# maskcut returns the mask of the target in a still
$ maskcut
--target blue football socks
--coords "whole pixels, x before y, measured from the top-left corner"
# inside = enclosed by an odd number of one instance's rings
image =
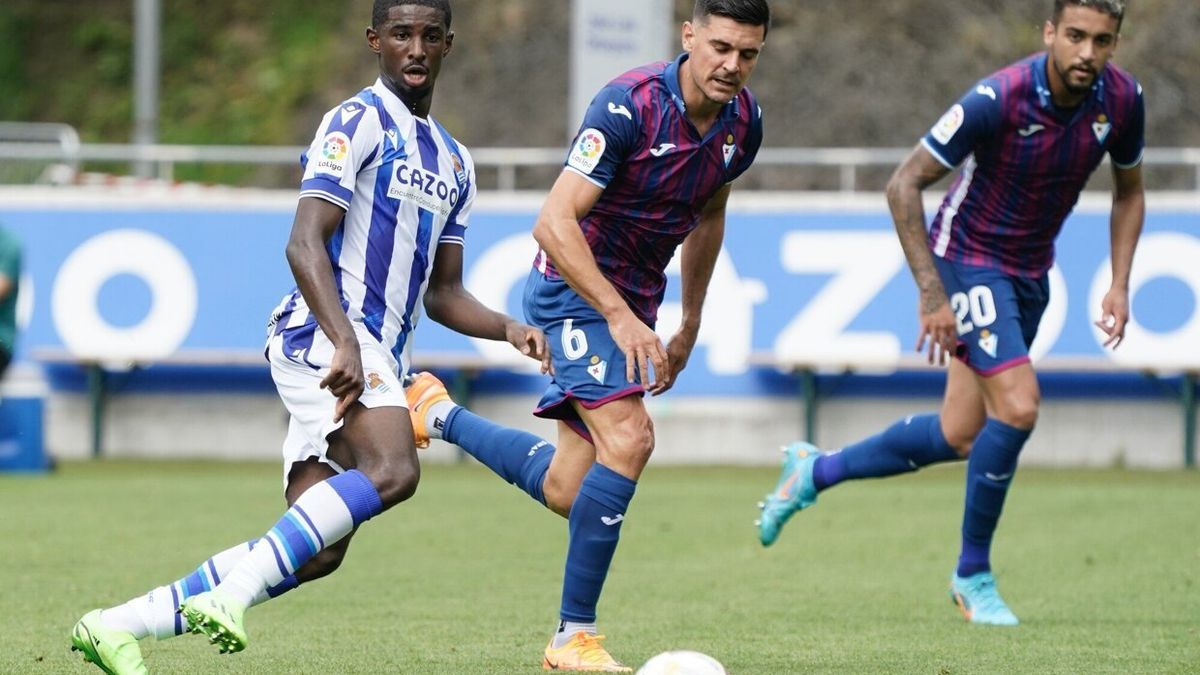
[[[962,529],[962,547],[956,573],[960,577],[968,577],[979,572],[990,571],[990,546],[1017,463],[1019,454],[1031,431],[1019,429],[989,417],[973,446],[967,464],[967,475],[965,505]]]
[[[913,471],[930,464],[961,459],[953,447],[948,444],[941,430],[939,415],[925,414],[906,418],[897,422],[883,432],[833,453],[818,457],[813,466],[813,482],[819,491],[850,479],[883,477]]]
[[[516,485],[540,503],[545,504],[544,481],[555,451],[555,446],[531,433],[499,425],[477,415],[462,407],[457,407],[447,415],[442,431],[442,438],[446,441],[458,445],[509,483]]]
[[[628,506],[634,494],[637,483],[596,462],[585,475],[568,518],[569,540],[565,570],[560,618],[567,622],[595,623],[596,607],[610,564],[618,543],[621,526]]]

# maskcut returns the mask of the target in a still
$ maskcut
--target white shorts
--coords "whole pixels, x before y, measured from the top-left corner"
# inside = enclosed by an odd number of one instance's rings
[[[285,487],[293,463],[315,458],[341,473],[345,469],[327,457],[329,435],[341,427],[342,423],[333,421],[337,399],[326,389],[319,388],[320,383],[328,373],[333,353],[333,346],[318,327],[311,347],[295,358],[285,355],[282,335],[272,336],[267,349],[272,376],[278,392],[290,415],[288,431],[282,447],[284,480]],[[365,380],[364,390],[358,401],[368,408],[394,406],[407,409],[407,401],[391,355],[359,322],[352,322],[359,339]]]

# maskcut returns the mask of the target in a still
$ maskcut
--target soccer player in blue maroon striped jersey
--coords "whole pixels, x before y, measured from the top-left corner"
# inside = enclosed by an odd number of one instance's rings
[[[629,672],[600,645],[596,629],[596,606],[637,481],[653,449],[654,431],[642,395],[665,393],[685,367],[697,338],[703,300],[724,235],[726,203],[732,182],[751,165],[762,139],[761,110],[745,85],[755,67],[769,27],[770,13],[766,0],[697,0],[691,20],[682,25],[683,53],[677,59],[633,69],[604,86],[590,104],[562,171],[546,200],[532,233],[541,247],[525,288],[525,312],[530,323],[544,330],[553,361],[552,380],[534,414],[560,421],[557,448],[531,435],[498,426],[450,403],[440,382],[424,373],[408,388],[418,444],[428,435],[455,443],[552,510],[568,518],[569,540],[558,629],[544,653],[545,669]],[[654,329],[666,282],[665,268],[681,244],[683,322],[664,347]]]
[[[951,580],[951,596],[969,622],[993,625],[1016,625],[1018,619],[999,596],[990,565],[991,542],[1021,450],[1037,421],[1040,393],[1028,352],[1048,300],[1047,273],[1054,259],[1054,241],[1088,179],[1106,153],[1112,158],[1114,184],[1111,223],[1112,284],[1101,302],[1098,326],[1109,337],[1104,345],[1115,348],[1122,341],[1129,312],[1128,284],[1132,258],[1145,219],[1141,167],[1144,119],[1143,92],[1134,78],[1110,62],[1117,44],[1126,3],[1119,0],[1057,0],[1042,32],[1046,51],[1019,61],[978,82],[939,120],[892,176],[887,191],[892,217],[920,293],[918,352],[928,343],[928,360],[942,363],[952,354],[941,413],[910,416],[875,436],[826,455],[804,442],[788,446],[779,485],[765,500],[759,526],[762,545],[771,545],[793,512],[814,504],[818,493],[845,480],[886,476],[912,471],[932,463],[967,458],[967,479],[960,558]],[[963,170],[951,186],[927,234],[924,224],[921,192],[961,163]]]

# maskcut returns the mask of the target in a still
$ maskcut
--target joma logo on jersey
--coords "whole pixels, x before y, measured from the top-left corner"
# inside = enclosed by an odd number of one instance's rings
[[[460,197],[457,185],[449,183],[441,177],[422,168],[405,162],[401,162],[397,165],[388,189],[388,197],[413,201],[417,206],[447,218]]]

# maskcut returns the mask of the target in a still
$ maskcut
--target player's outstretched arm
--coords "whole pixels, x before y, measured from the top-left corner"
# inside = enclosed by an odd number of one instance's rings
[[[299,201],[295,218],[286,250],[286,256],[299,289],[322,330],[335,346],[329,374],[321,381],[320,386],[328,389],[338,400],[333,421],[339,421],[362,393],[364,381],[360,350],[356,335],[341,305],[341,301],[334,279],[326,243],[342,221],[345,212],[342,207],[317,197],[302,197]]]
[[[424,299],[424,306],[430,318],[464,335],[498,341],[507,341],[523,354],[540,361],[543,374],[549,370],[550,358],[542,331],[486,306],[465,288],[462,281],[463,259],[463,247],[455,243],[442,243],[437,249],[428,287]]]
[[[612,285],[602,274],[579,225],[579,221],[594,205],[602,193],[601,188],[571,171],[562,171],[545,202],[533,229],[533,236],[568,284],[582,297],[605,317],[614,340],[626,356],[627,382],[635,381],[635,367],[640,370],[643,387],[654,389],[661,379],[670,379],[666,350],[653,330],[639,319]]]
[[[697,226],[684,241],[681,252],[681,268],[682,318],[680,327],[667,343],[670,373],[670,383],[652,390],[652,394],[656,395],[667,391],[687,364],[697,339],[700,326],[703,307],[714,268],[722,246],[725,227],[726,206],[732,185],[726,183],[704,206]]]
[[[1128,286],[1133,257],[1144,224],[1145,202],[1141,164],[1128,168],[1114,167],[1113,205],[1110,220],[1110,234],[1112,281],[1109,289],[1101,302],[1101,318],[1094,323],[1109,336],[1103,346],[1117,348],[1123,339],[1129,316]]]
[[[947,174],[948,170],[919,143],[894,173],[887,186],[887,199],[899,239],[919,291],[919,316],[920,330],[915,351],[922,352],[928,339],[928,358],[930,363],[945,364],[947,355],[953,354],[957,339],[956,321],[928,247],[922,198],[922,193],[925,188]]]

